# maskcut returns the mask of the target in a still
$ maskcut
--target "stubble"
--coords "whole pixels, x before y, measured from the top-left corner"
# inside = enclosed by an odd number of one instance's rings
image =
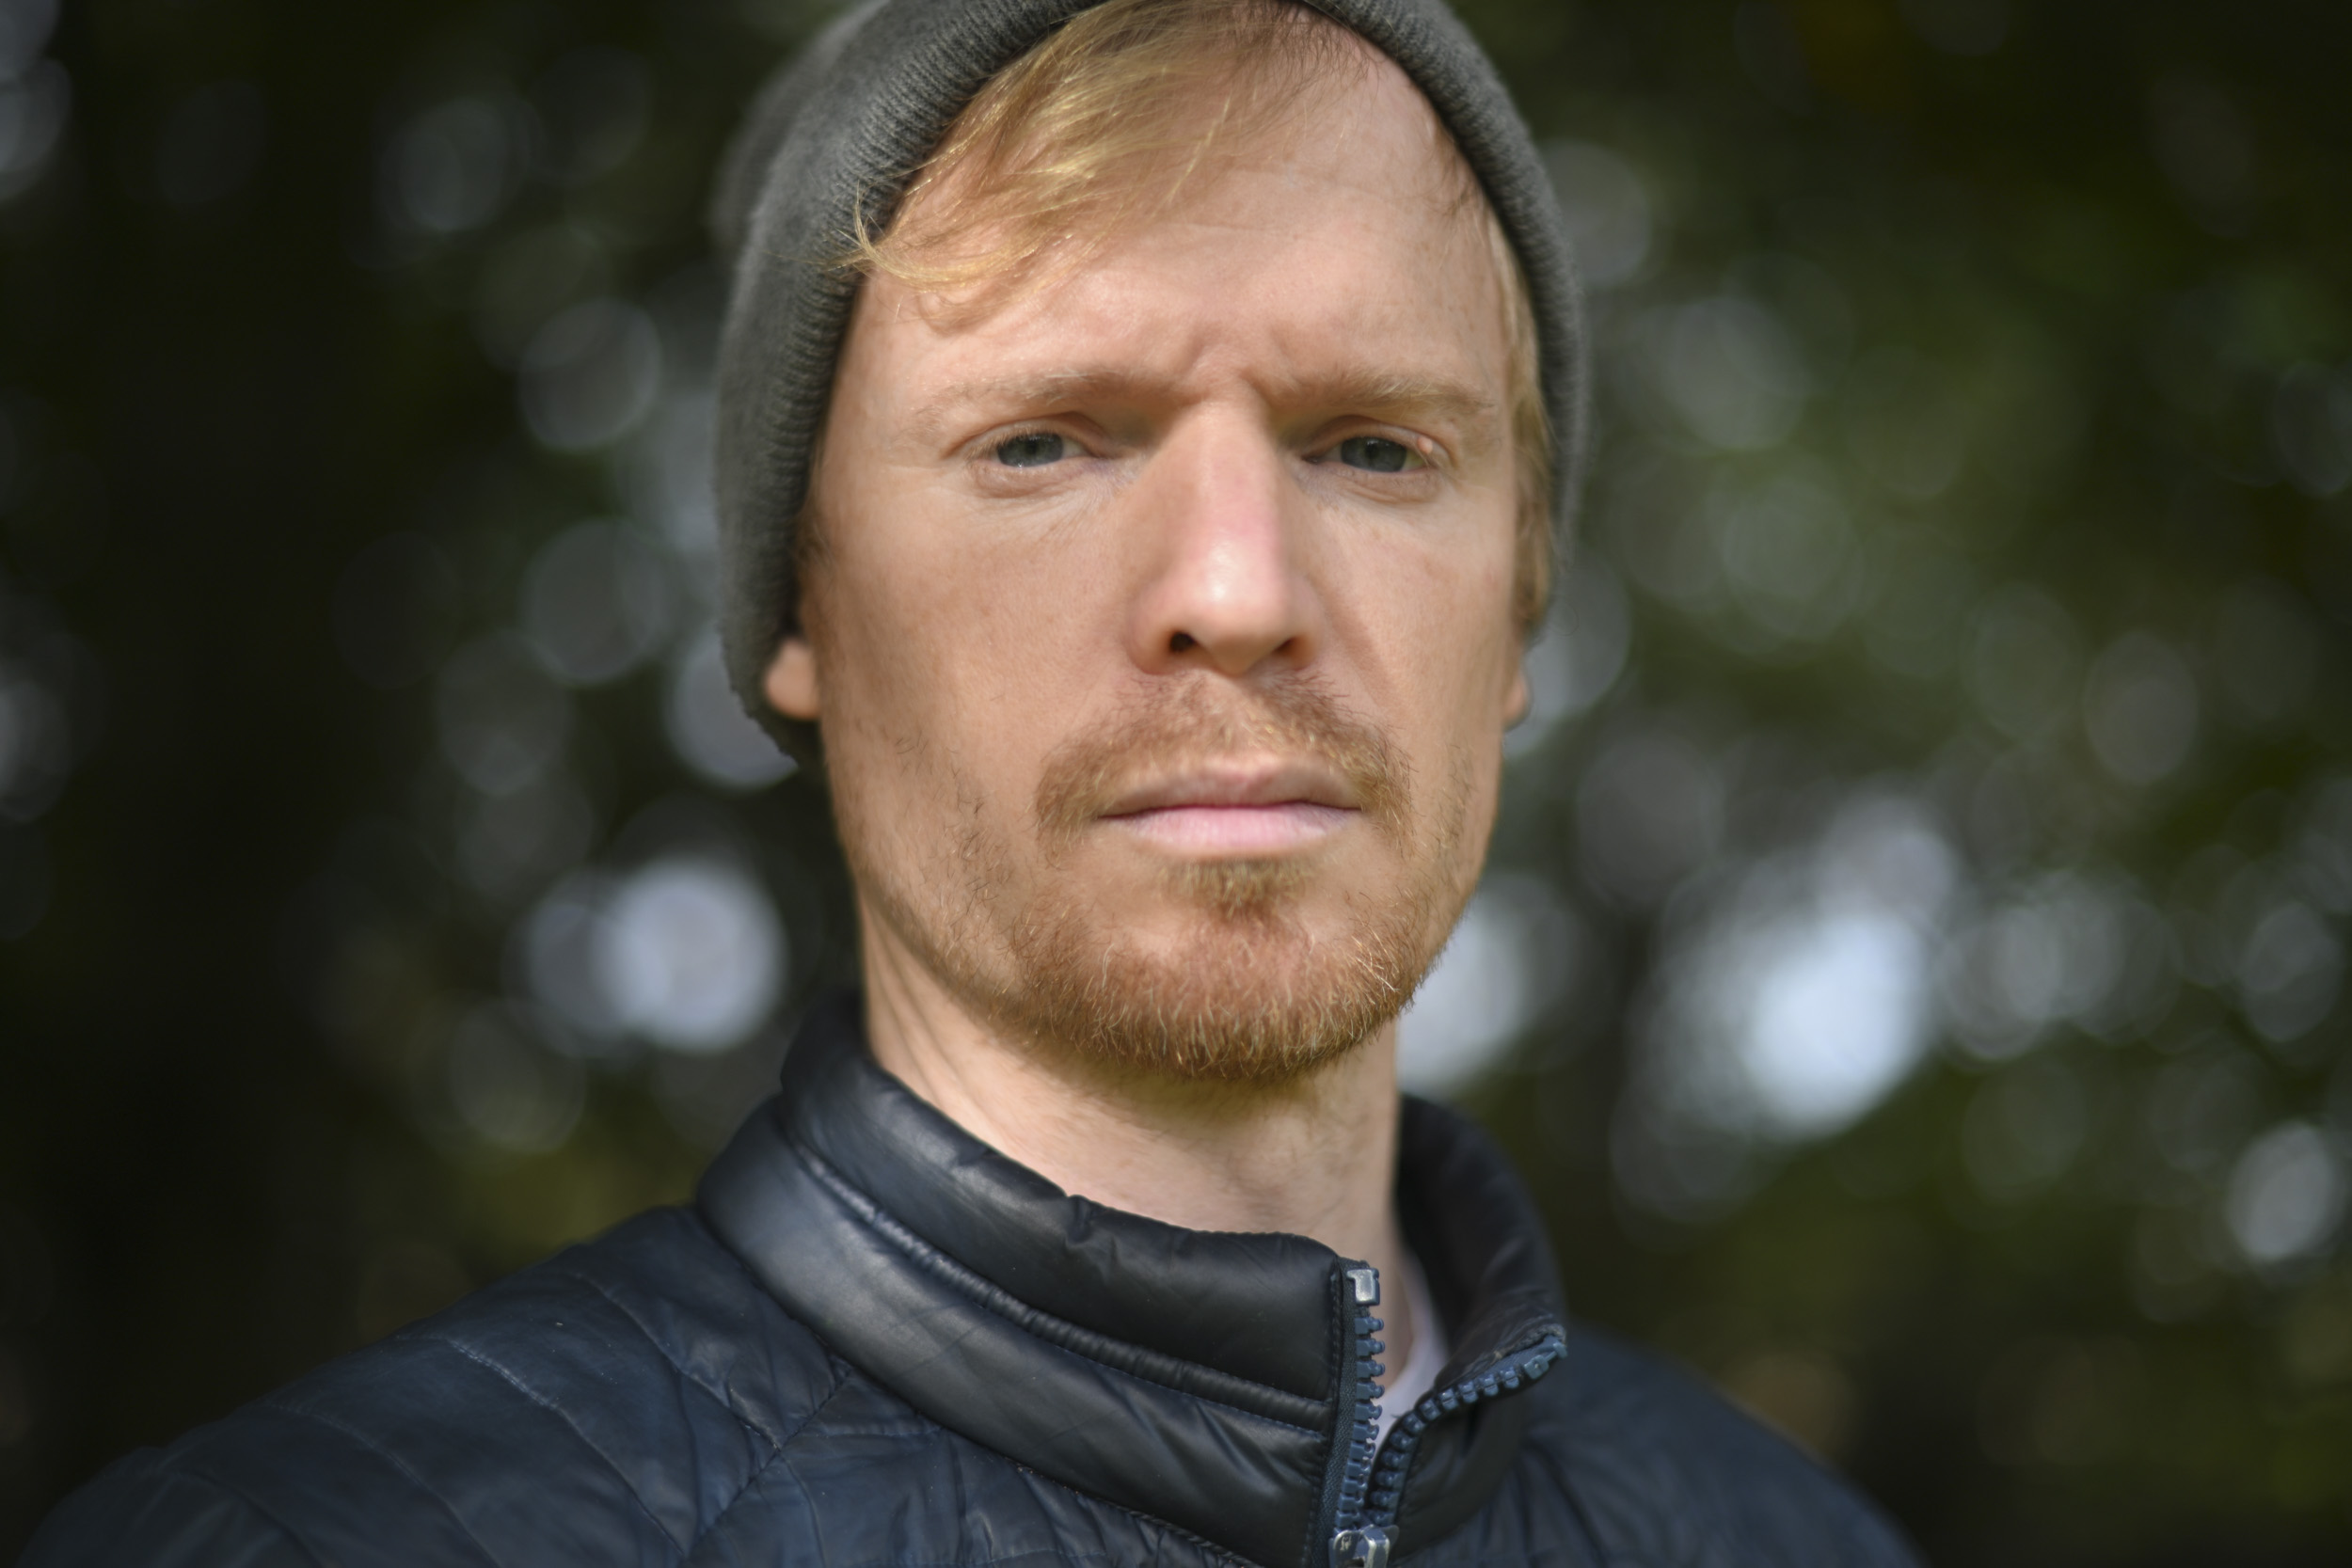
[[[1168,684],[1109,727],[1073,737],[1048,758],[1027,824],[1035,848],[1027,857],[962,778],[956,781],[959,828],[929,897],[898,885],[866,853],[845,800],[843,828],[863,896],[975,1014],[1039,1051],[1074,1054],[1094,1066],[1189,1082],[1245,1084],[1294,1080],[1346,1054],[1408,1002],[1467,897],[1468,768],[1454,766],[1432,787],[1415,780],[1385,736],[1345,713],[1318,683],[1303,677],[1241,692],[1207,678]],[[1160,870],[1162,895],[1178,913],[1175,936],[1147,946],[1127,920],[1074,890],[1068,864],[1128,787],[1221,758],[1266,754],[1316,761],[1344,780],[1365,829],[1382,838],[1399,872],[1391,887],[1349,898],[1338,930],[1311,931],[1300,910],[1322,868],[1314,855],[1173,863]]]

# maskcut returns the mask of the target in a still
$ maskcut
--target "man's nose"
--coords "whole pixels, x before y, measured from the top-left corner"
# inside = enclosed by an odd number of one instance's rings
[[[1311,499],[1302,494],[1278,438],[1237,416],[1200,420],[1179,431],[1158,451],[1131,492],[1132,559],[1140,566],[1130,633],[1132,655],[1139,668],[1153,673],[1200,667],[1239,678],[1270,660],[1294,669],[1311,660],[1322,640],[1319,608],[1309,572]]]

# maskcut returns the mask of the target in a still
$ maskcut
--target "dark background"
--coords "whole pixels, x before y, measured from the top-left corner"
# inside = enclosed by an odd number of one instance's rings
[[[1574,1307],[1683,1358],[1859,1478],[1943,1564],[2352,1560],[2352,1267],[2341,1243],[2352,1140],[2344,966],[2352,864],[2352,148],[2343,8],[2170,0],[1789,0],[1785,4],[1478,0],[1468,8],[1547,148],[1593,274],[1601,437],[1581,561],[1536,661],[1541,713],[1518,736],[1493,877],[1406,1032],[1413,1081],[1461,1099],[1511,1141],[1555,1217]],[[0,0],[0,1554],[84,1477],[645,1204],[675,1199],[769,1075],[795,1009],[847,968],[844,883],[813,787],[769,764],[710,700],[701,454],[718,287],[700,239],[707,171],[755,80],[825,13],[795,0],[336,5],[274,0]]]

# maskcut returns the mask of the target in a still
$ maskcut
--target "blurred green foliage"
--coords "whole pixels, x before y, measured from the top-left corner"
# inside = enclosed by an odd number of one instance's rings
[[[2323,7],[1996,0],[1479,0],[1466,7],[1545,144],[1592,278],[1600,436],[1581,560],[1534,661],[1539,715],[1517,735],[1493,875],[1406,1033],[1414,1080],[1470,1104],[1512,1143],[1554,1217],[1575,1309],[1676,1353],[1867,1484],[1943,1563],[2325,1562],[2352,1557],[2352,1074],[2343,983],[2352,863],[2352,138],[2337,100],[2352,24]],[[850,973],[846,881],[810,781],[787,777],[708,702],[707,365],[722,291],[700,235],[707,174],[740,103],[825,8],[786,0],[310,6],[250,0],[0,0],[0,1550],[109,1456],[184,1429],[568,1240],[688,1191],[706,1152],[762,1089],[798,1006]]]

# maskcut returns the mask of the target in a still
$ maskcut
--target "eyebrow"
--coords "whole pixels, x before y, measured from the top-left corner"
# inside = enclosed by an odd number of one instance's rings
[[[1289,389],[1285,401],[1352,411],[1388,412],[1415,411],[1470,422],[1492,417],[1498,409],[1497,402],[1463,383],[1443,377],[1352,372],[1321,381],[1307,380]]]
[[[1267,388],[1276,406],[1307,406],[1347,413],[1428,415],[1473,425],[1495,416],[1498,401],[1451,378],[1363,371],[1293,379]],[[978,404],[1010,404],[1023,407],[1102,401],[1150,401],[1163,391],[1163,384],[1128,371],[1108,368],[971,379],[951,385],[914,414],[914,429],[926,439],[937,436],[956,410]]]
[[[1143,378],[1125,372],[1104,369],[972,379],[952,384],[914,413],[913,428],[927,437],[936,434],[954,411],[975,405],[1009,404],[1025,407],[1073,401],[1138,399],[1146,389]]]

